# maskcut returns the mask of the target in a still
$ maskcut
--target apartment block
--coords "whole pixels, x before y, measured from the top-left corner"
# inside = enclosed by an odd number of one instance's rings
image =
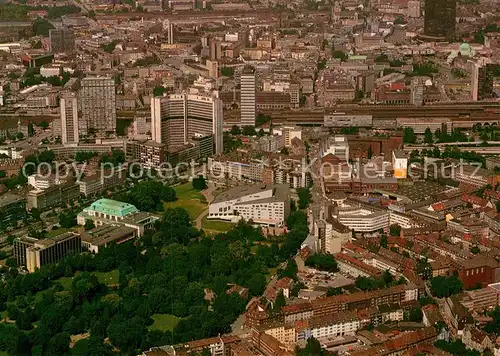
[[[79,185],[74,182],[68,182],[60,185],[53,186],[43,190],[39,189],[29,191],[27,195],[27,209],[30,210],[34,208],[41,210],[67,203],[79,197],[80,193]]]

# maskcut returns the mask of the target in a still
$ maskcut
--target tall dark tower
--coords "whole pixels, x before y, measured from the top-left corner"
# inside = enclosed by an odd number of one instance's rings
[[[448,40],[452,40],[455,38],[456,16],[456,6],[457,8],[456,0],[425,0],[424,32],[425,36],[436,38],[442,38]]]

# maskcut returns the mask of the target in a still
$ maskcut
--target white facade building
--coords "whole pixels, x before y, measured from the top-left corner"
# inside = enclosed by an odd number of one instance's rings
[[[226,191],[215,197],[214,201],[210,204],[209,209],[208,219],[217,219],[235,222],[242,219],[264,225],[281,226],[285,223],[286,218],[289,214],[290,210],[290,194],[289,187],[284,184],[275,184],[273,185],[265,185],[237,186]]]
[[[241,75],[241,103],[240,107],[241,113],[241,117],[240,126],[255,126],[256,112],[256,85],[255,70],[251,67],[245,67]]]
[[[338,221],[344,225],[357,232],[371,232],[387,228],[389,225],[389,212],[385,211],[375,212],[360,207],[355,209],[339,210]]]
[[[79,132],[78,109],[78,102],[76,94],[71,92],[63,94],[60,100],[60,108],[61,130],[61,140],[63,144],[74,143],[79,143]]]

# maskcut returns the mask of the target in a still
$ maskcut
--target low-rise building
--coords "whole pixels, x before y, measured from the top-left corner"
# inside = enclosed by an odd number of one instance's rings
[[[0,196],[0,231],[4,231],[11,227],[16,227],[18,222],[23,220],[26,216],[26,199],[20,196],[11,193],[7,193]]]
[[[253,185],[239,186],[230,189],[216,196],[214,200],[209,207],[208,219],[216,219],[232,221],[237,221],[242,219],[264,225],[278,226],[283,225],[290,212],[290,194],[289,187],[284,184],[275,184],[273,185]]]
[[[82,247],[93,253],[98,253],[100,247],[106,247],[112,243],[121,243],[127,241],[136,237],[138,233],[136,228],[111,224],[109,225],[103,225],[82,233],[81,237]]]
[[[149,213],[139,211],[134,205],[109,199],[99,199],[86,208],[77,215],[77,223],[80,225],[85,225],[86,221],[89,220],[93,222],[95,226],[100,226],[112,224],[128,227],[135,229],[139,237],[143,235],[145,230],[152,228],[155,221],[159,219],[159,217]]]
[[[30,210],[34,208],[41,210],[67,203],[79,197],[80,193],[79,185],[72,181],[66,183],[50,187],[43,190],[38,189],[29,191],[27,195],[27,209]]]

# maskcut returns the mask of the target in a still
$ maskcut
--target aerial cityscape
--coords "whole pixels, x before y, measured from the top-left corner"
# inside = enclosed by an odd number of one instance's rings
[[[0,0],[0,355],[73,356],[129,355],[156,356],[447,356],[500,356],[500,11],[496,0],[7,0]]]

